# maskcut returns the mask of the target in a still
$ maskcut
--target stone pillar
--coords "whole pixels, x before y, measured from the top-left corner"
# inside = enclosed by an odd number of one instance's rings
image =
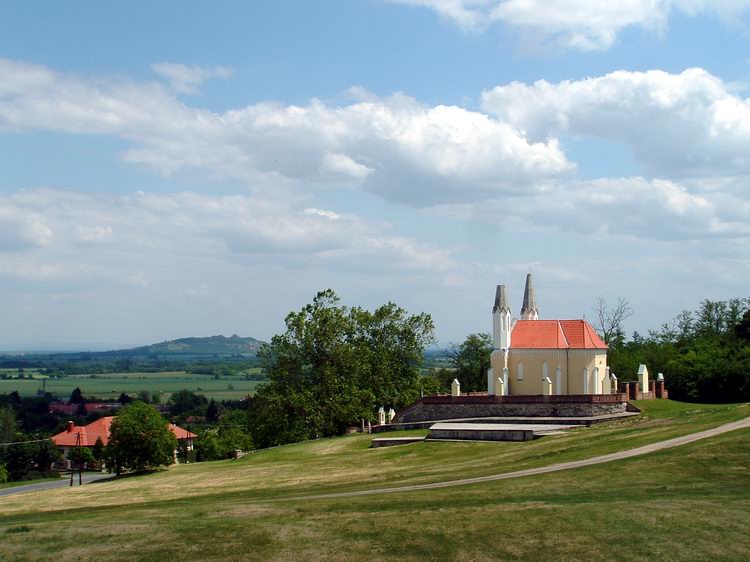
[[[545,378],[542,382],[542,393],[544,396],[548,396],[552,395],[552,382],[550,378],[549,377],[545,377]]]
[[[378,411],[378,419],[379,425],[385,425],[386,421],[386,418],[385,411],[383,406],[381,406]]]
[[[620,383],[620,390],[624,395],[625,393],[625,398],[626,400],[630,399],[630,383],[626,382],[624,383]]]
[[[502,377],[498,377],[495,382],[495,395],[500,396],[504,396],[506,393],[505,389],[505,385]]]
[[[610,373],[609,377],[611,388],[611,393],[617,393],[618,389],[618,380],[615,374],[614,373]]]
[[[666,398],[665,393],[665,385],[664,380],[657,380],[655,386],[655,396],[653,397],[661,399]]]
[[[458,380],[456,379],[455,378],[451,386],[451,395],[456,397],[461,395],[460,388],[460,384]]]
[[[640,398],[640,393],[641,393],[640,389],[639,384],[638,382],[634,382],[630,383],[630,399],[636,400]]]
[[[647,366],[644,364],[640,364],[638,372],[638,381],[640,386],[640,390],[645,393],[649,390],[649,379]]]
[[[392,423],[396,415],[396,413],[393,408],[390,408],[388,412],[388,423]]]

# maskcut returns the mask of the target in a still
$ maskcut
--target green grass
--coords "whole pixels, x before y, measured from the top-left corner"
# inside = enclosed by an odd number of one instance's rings
[[[129,372],[125,373],[111,373],[91,375],[72,375],[62,378],[47,378],[46,383],[46,390],[66,400],[76,387],[80,387],[84,395],[107,400],[116,400],[122,392],[133,395],[141,391],[162,392],[165,400],[173,393],[183,389],[189,390],[217,400],[241,399],[249,394],[253,394],[260,382],[256,381],[247,381],[239,377],[224,377],[217,379],[207,375],[191,374],[181,371],[146,373]],[[34,396],[42,386],[42,379],[28,380],[0,380],[0,394],[16,391],[23,396]]]
[[[373,436],[356,435],[280,447],[251,454],[240,460],[181,466],[144,476],[74,488],[4,497],[0,505],[0,560],[82,559],[329,560],[500,560],[741,560],[750,558],[750,540],[745,528],[750,515],[750,430],[740,430],[678,448],[621,461],[544,475],[467,486],[351,498],[308,500],[293,499],[302,495],[440,481],[505,472],[593,456],[699,431],[750,415],[749,405],[683,405],[655,401],[641,403],[645,415],[523,443],[422,443],[382,449],[368,448]],[[30,528],[23,532],[6,532],[12,528]]]

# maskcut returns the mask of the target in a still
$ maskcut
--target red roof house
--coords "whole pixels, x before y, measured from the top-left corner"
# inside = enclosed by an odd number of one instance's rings
[[[70,449],[77,446],[93,447],[99,438],[104,446],[108,445],[110,433],[110,429],[114,416],[107,416],[93,422],[84,426],[75,425],[69,421],[66,430],[52,437],[52,441],[62,450],[63,454],[67,456]],[[169,423],[169,428],[176,437],[178,441],[187,441],[187,449],[192,450],[192,441],[197,435],[174,424]],[[78,439],[80,434],[80,442]]]

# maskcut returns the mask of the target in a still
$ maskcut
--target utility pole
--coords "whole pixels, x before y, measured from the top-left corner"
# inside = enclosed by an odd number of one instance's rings
[[[79,478],[79,486],[83,485],[82,484],[82,476],[83,462],[81,452],[81,435],[79,431],[77,434],[75,447],[73,451],[77,451],[77,454],[79,466],[78,472]],[[73,464],[71,464],[70,483],[71,488],[74,484],[74,480],[75,468]],[[76,454],[74,453],[73,458],[74,456],[73,463],[75,460]]]

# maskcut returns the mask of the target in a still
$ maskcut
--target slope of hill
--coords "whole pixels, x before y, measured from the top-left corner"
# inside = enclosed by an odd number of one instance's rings
[[[178,558],[185,560],[482,560],[505,559],[534,560],[732,560],[749,559],[750,546],[745,523],[750,515],[750,430],[746,429],[640,457],[556,473],[447,488],[352,497],[309,497],[313,495],[473,477],[589,457],[699,431],[750,415],[750,405],[702,405],[652,401],[640,403],[646,415],[523,443],[426,443],[382,449],[367,448],[372,436],[362,435],[320,440],[261,451],[237,460],[177,466],[166,471],[87,486],[4,497],[0,507],[0,559],[153,559]],[[81,521],[86,521],[86,533],[80,532]]]

